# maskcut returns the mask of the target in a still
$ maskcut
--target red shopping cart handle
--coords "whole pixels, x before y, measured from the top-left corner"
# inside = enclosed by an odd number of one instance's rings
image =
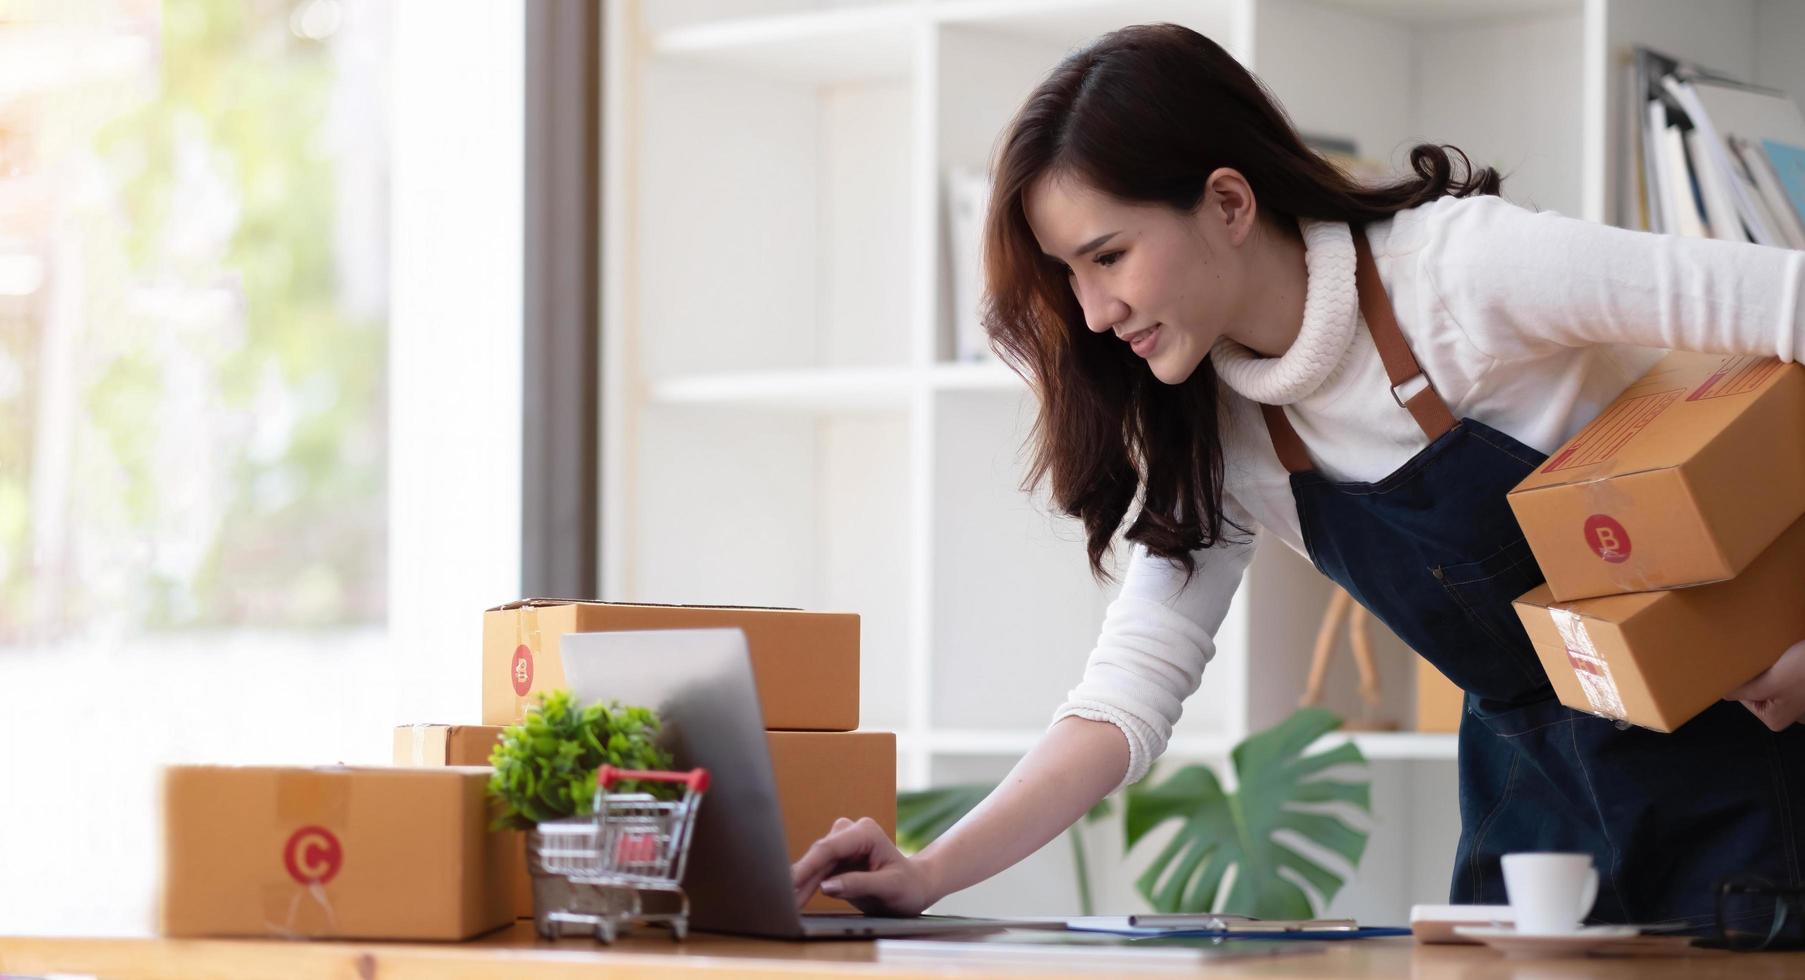
[[[700,793],[706,790],[709,782],[709,774],[705,768],[696,768],[687,772],[665,771],[630,770],[620,769],[604,764],[598,769],[597,778],[598,785],[605,789],[611,789],[617,781],[626,780],[685,782],[693,792]]]

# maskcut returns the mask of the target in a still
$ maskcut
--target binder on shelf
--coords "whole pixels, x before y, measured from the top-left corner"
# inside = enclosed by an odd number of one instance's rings
[[[1805,212],[1775,194],[1785,189],[1766,147],[1777,142],[1783,158],[1787,147],[1805,147],[1805,117],[1786,93],[1745,82],[1642,46],[1636,49],[1632,80],[1644,111],[1633,114],[1638,156],[1638,210],[1653,231],[1796,248],[1805,247]],[[1805,167],[1805,149],[1798,157]]]
[[[1684,133],[1688,159],[1693,162],[1693,171],[1700,198],[1704,203],[1704,225],[1713,239],[1747,242],[1751,240],[1747,227],[1738,217],[1739,209],[1734,200],[1729,174],[1717,166],[1699,164],[1708,159],[1707,138],[1700,129],[1695,128]]]
[[[982,262],[984,224],[989,205],[990,185],[988,174],[980,168],[953,167],[946,173],[950,246],[954,360],[959,362],[982,363],[995,361],[982,320],[984,284]]]
[[[1637,118],[1637,144],[1640,151],[1639,209],[1644,219],[1643,230],[1659,231],[1669,226],[1670,219],[1665,202],[1666,188],[1660,165],[1661,149],[1660,142],[1665,131],[1666,121],[1665,106],[1657,100],[1647,102],[1645,112],[1631,114]]]
[[[1685,150],[1683,131],[1678,125],[1668,122],[1665,111],[1651,112],[1651,121],[1660,120],[1660,126],[1656,134],[1657,166],[1664,224],[1654,230],[1691,237],[1706,237],[1706,229],[1702,212],[1694,192],[1690,161]]]
[[[1773,215],[1776,229],[1793,248],[1805,249],[1805,210],[1794,206],[1782,186],[1767,154],[1759,147],[1740,137],[1731,137],[1731,144],[1733,153],[1756,185],[1762,206]]]
[[[1791,144],[1775,139],[1762,139],[1761,146],[1764,162],[1771,167],[1778,184],[1784,195],[1783,204],[1787,206],[1805,222],[1805,138],[1801,138],[1798,144]]]
[[[1714,237],[1729,237],[1770,245],[1783,245],[1781,241],[1761,218],[1752,201],[1750,190],[1736,175],[1728,159],[1726,145],[1693,85],[1673,73],[1662,77],[1662,84],[1687,117],[1704,152],[1690,161],[1695,179],[1720,178],[1728,184],[1734,198],[1736,216],[1747,230],[1745,234],[1725,235],[1719,228],[1728,229],[1734,224],[1728,214],[1718,226],[1707,224]]]

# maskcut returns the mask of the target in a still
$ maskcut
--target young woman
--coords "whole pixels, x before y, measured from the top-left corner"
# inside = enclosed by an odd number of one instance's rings
[[[1589,851],[1602,878],[1591,921],[1710,928],[1719,878],[1753,872],[1781,885],[1805,882],[1805,727],[1805,642],[1786,651],[1773,669],[1670,735],[1630,727],[1561,707],[1510,603],[1542,577],[1505,500],[1506,493],[1643,371],[1654,347],[1798,358],[1805,335],[1805,253],[1633,232],[1520,209],[1501,200],[1495,170],[1456,172],[1446,149],[1424,144],[1410,154],[1415,177],[1379,189],[1358,185],[1306,147],[1257,81],[1214,42],[1181,27],[1162,25],[1119,30],[1064,61],[1032,94],[1002,137],[985,249],[992,343],[1029,379],[1040,400],[1032,473],[1085,528],[1094,572],[1125,519],[1132,554],[1082,679],[1041,741],[988,799],[918,857],[901,856],[872,821],[841,820],[793,868],[798,901],[819,889],[872,911],[911,913],[1005,868],[1048,842],[1109,791],[1146,774],[1214,651],[1212,640],[1247,565],[1256,528],[1303,553],[1468,693],[1459,739],[1461,833],[1450,894],[1455,903],[1505,903],[1499,856],[1517,850]]]

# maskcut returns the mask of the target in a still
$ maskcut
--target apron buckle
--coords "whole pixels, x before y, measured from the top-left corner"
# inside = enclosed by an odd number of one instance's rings
[[[1408,410],[1407,401],[1426,390],[1433,387],[1426,375],[1419,370],[1417,374],[1391,386],[1390,391],[1395,403],[1401,408]],[[1408,395],[1400,395],[1399,389],[1408,386],[1414,386]]]

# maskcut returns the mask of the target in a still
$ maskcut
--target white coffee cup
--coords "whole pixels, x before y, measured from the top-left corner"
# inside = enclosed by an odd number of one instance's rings
[[[1590,854],[1529,852],[1503,855],[1502,866],[1509,902],[1514,914],[1516,929],[1519,933],[1541,935],[1569,933],[1577,930],[1591,910],[1596,898],[1599,877]]]

